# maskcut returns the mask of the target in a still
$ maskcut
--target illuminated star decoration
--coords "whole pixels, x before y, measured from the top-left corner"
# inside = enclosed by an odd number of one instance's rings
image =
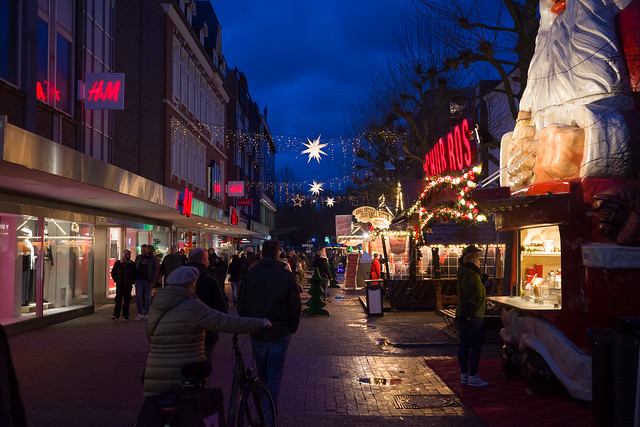
[[[319,183],[314,180],[313,183],[314,184],[309,184],[311,188],[310,189],[309,191],[313,194],[315,195],[319,195],[320,191],[324,191],[322,188],[323,183]]]
[[[308,164],[312,158],[315,158],[319,164],[320,160],[320,155],[322,154],[326,155],[327,154],[320,149],[328,145],[329,144],[320,144],[320,136],[312,142],[309,138],[307,138],[308,144],[303,142],[302,144],[308,148],[300,153],[303,154],[308,153],[309,156],[308,161]]]
[[[326,200],[326,205],[330,207],[333,207],[335,202],[334,198],[330,197],[329,196]]]
[[[292,199],[294,208],[295,206],[302,207],[302,203],[304,199],[299,195],[295,195],[297,196]]]

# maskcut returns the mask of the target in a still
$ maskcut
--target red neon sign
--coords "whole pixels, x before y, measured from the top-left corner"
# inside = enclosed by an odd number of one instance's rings
[[[118,100],[121,82],[119,81],[114,82],[112,81],[107,82],[105,89],[105,81],[104,80],[94,81],[92,88],[87,91],[88,95],[87,101],[101,101],[103,102],[107,100],[117,102]]]
[[[231,208],[230,223],[232,225],[238,225],[238,216],[235,208]]]
[[[227,194],[231,197],[243,197],[244,195],[244,181],[229,181],[228,183],[227,190]]]
[[[37,99],[42,100],[40,101],[46,102],[50,91],[53,96],[55,96],[55,101],[60,101],[60,91],[55,89],[54,85],[49,86],[49,82],[47,81],[39,82],[39,80],[36,84],[36,95]]]
[[[124,109],[125,82],[123,73],[86,73],[83,92],[83,97],[85,101],[85,109],[101,109],[120,110]]]
[[[176,204],[176,208],[180,211],[181,215],[184,215],[190,218],[191,214],[192,200],[193,192],[187,188],[183,189],[178,195]]]
[[[423,169],[430,175],[439,175],[447,171],[459,171],[468,168],[477,163],[477,144],[473,136],[473,128],[465,118],[460,126],[458,126],[444,138],[440,138],[431,150],[426,154]]]

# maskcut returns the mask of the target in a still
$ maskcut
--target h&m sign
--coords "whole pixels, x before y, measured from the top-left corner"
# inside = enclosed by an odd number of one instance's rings
[[[85,73],[84,89],[78,93],[83,95],[84,103],[85,110],[124,110],[124,86],[125,78],[124,73]]]

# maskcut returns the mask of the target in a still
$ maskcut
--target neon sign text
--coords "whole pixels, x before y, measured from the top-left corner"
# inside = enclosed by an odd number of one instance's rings
[[[426,154],[423,169],[430,175],[439,175],[447,171],[459,171],[468,168],[477,162],[477,144],[473,136],[473,128],[465,118],[461,125],[455,127],[453,132],[451,132],[444,138],[440,138],[431,150]]]
[[[86,73],[85,76],[84,88],[82,92],[82,98],[85,102],[85,109],[120,110],[124,109],[125,82],[124,77],[124,73]]]
[[[244,181],[229,181],[228,183],[227,190],[227,194],[231,197],[240,197],[244,196]]]
[[[88,101],[99,101],[112,100],[116,103],[118,100],[121,82],[119,81],[114,82],[110,81],[106,84],[106,88],[104,88],[105,80],[94,81],[93,87],[87,91],[88,95]]]
[[[47,102],[50,91],[52,96],[54,96],[56,101],[60,101],[60,91],[55,89],[54,85],[49,86],[49,82],[47,81],[39,82],[39,80],[36,84],[36,98],[44,102]]]
[[[181,215],[186,215],[184,216],[191,217],[192,200],[193,192],[187,188],[183,189],[178,195],[176,204],[176,208],[180,211]]]

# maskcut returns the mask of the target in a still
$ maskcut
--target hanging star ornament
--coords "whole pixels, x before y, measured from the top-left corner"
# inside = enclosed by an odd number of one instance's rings
[[[331,197],[328,197],[326,200],[326,205],[330,207],[333,207],[335,203],[335,199]]]
[[[294,206],[302,207],[302,203],[304,199],[299,195],[296,195],[296,197],[292,198],[293,206],[296,207]]]
[[[323,183],[319,183],[314,180],[313,183],[314,184],[309,184],[311,188],[310,189],[309,191],[313,194],[315,195],[319,195],[320,191],[324,191],[322,187]]]
[[[309,156],[308,161],[308,164],[313,157],[320,163],[320,155],[322,154],[327,155],[321,149],[329,144],[320,144],[320,136],[312,142],[308,137],[307,139],[308,143],[302,143],[308,148],[300,153],[304,154],[308,153]]]

